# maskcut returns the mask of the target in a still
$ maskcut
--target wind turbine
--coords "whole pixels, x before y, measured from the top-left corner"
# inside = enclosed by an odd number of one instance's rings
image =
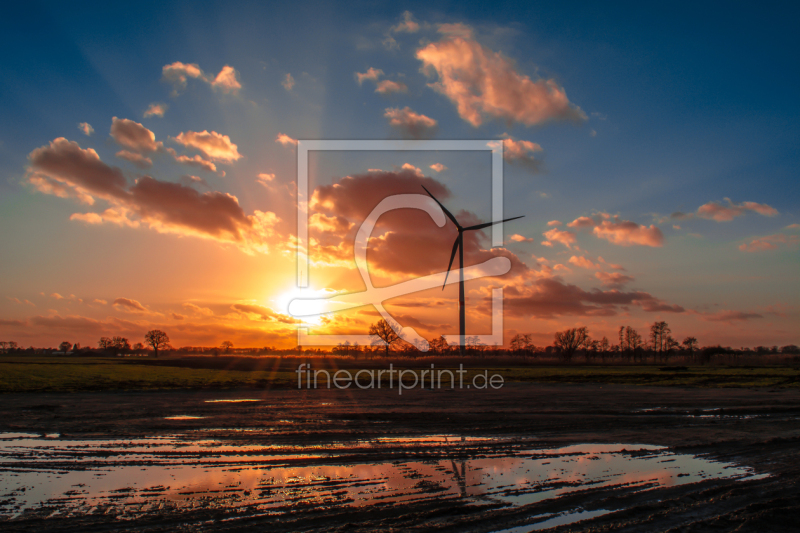
[[[464,227],[460,225],[452,213],[449,212],[439,200],[434,197],[424,186],[422,186],[425,191],[441,208],[445,214],[455,225],[458,231],[458,235],[454,243],[452,250],[449,264],[442,289],[446,286],[447,279],[455,257],[456,251],[459,251],[459,326],[460,330],[459,341],[459,348],[462,356],[465,342],[465,294],[463,274],[464,253],[463,250],[463,233],[467,231],[478,230],[500,223],[522,218],[524,216],[519,216],[507,219]]]

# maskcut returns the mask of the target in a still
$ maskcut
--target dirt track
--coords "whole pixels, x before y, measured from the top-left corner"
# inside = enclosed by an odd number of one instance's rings
[[[675,453],[698,455],[746,466],[770,476],[751,480],[707,480],[684,485],[643,490],[641,486],[591,487],[528,505],[509,506],[452,495],[431,486],[430,497],[355,509],[338,506],[292,506],[265,515],[241,499],[236,504],[177,509],[166,503],[122,521],[114,507],[89,514],[53,515],[53,506],[0,519],[3,531],[163,531],[228,530],[233,531],[368,530],[493,531],[520,526],[519,532],[535,528],[535,517],[579,509],[612,511],[602,516],[554,529],[562,531],[795,531],[800,505],[800,391],[776,390],[650,388],[614,385],[546,385],[511,383],[497,391],[409,391],[399,397],[396,391],[311,391],[307,390],[49,394],[0,395],[0,432],[59,433],[61,439],[101,439],[188,434],[199,440],[210,438],[209,428],[215,428],[212,438],[235,445],[277,445],[283,454],[320,444],[318,451],[337,444],[338,462],[355,464],[442,460],[442,449],[412,444],[366,448],[346,444],[393,436],[462,435],[494,439],[445,450],[457,475],[456,461],[536,449],[587,443],[632,443],[668,446]],[[207,403],[207,399],[246,398],[262,400],[249,403]],[[164,420],[173,414],[206,417],[201,419]]]

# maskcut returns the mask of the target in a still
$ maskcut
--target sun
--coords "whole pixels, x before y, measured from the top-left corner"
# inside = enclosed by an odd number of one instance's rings
[[[329,289],[313,289],[292,287],[293,288],[280,294],[273,299],[277,307],[277,311],[283,314],[290,315],[289,310],[289,305],[291,301],[298,298],[311,299],[324,299],[336,294],[336,291]],[[326,308],[325,303],[321,302],[309,302],[308,307],[317,313],[315,315],[302,317],[303,324],[318,326],[322,324],[322,315]]]

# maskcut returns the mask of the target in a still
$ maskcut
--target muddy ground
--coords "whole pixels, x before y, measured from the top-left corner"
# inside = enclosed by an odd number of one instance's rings
[[[611,512],[595,518],[557,527],[546,531],[799,531],[800,513],[800,391],[783,390],[653,388],[621,385],[558,385],[511,382],[499,390],[446,390],[380,391],[272,390],[0,394],[0,432],[59,434],[61,439],[124,439],[181,434],[198,440],[212,438],[237,445],[276,446],[284,455],[296,448],[298,465],[314,461],[301,456],[311,447],[321,453],[335,445],[341,464],[436,460],[444,453],[455,461],[518,450],[588,443],[632,443],[668,446],[671,452],[689,454],[749,467],[759,475],[748,479],[712,479],[671,487],[626,486],[588,487],[562,496],[522,506],[505,506],[430,489],[430,497],[401,502],[359,506],[289,504],[266,513],[248,500],[178,509],[166,501],[122,517],[117,506],[94,507],[91,513],[59,513],[58,502],[0,517],[0,530],[11,531],[462,531],[489,532],[518,527],[520,532],[535,529],[537,518],[565,512],[605,510]],[[413,444],[366,447],[347,444],[386,437],[444,435],[492,438],[445,449]],[[14,457],[18,467],[37,468],[36,457]],[[247,398],[261,401],[243,403],[207,402],[227,398]],[[204,418],[177,420],[164,419],[177,414]]]

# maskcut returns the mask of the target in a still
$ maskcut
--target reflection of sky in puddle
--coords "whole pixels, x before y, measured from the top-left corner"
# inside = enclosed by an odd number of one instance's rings
[[[611,511],[604,509],[598,509],[600,510],[571,512],[554,515],[544,515],[536,517],[532,517],[532,519],[540,518],[542,520],[532,523],[530,522],[524,525],[496,531],[492,533],[526,533],[577,522],[610,513]]]
[[[46,510],[65,514],[84,514],[99,506],[115,505],[121,515],[131,517],[154,510],[163,499],[179,510],[202,504],[231,508],[247,506],[251,512],[284,512],[302,505],[361,506],[444,498],[514,506],[531,504],[586,488],[627,487],[637,490],[680,485],[708,479],[752,476],[751,469],[670,452],[659,446],[628,444],[585,444],[553,449],[494,449],[486,444],[507,443],[503,440],[445,435],[404,438],[393,437],[329,446],[234,445],[210,439],[197,440],[182,436],[110,440],[45,439],[31,434],[0,434],[0,511],[0,515],[12,515],[44,505]],[[542,520],[580,520],[589,516],[575,514],[542,516]],[[378,453],[380,459],[370,463],[369,455]],[[410,461],[408,451],[422,453]],[[386,459],[399,450],[398,460]]]

